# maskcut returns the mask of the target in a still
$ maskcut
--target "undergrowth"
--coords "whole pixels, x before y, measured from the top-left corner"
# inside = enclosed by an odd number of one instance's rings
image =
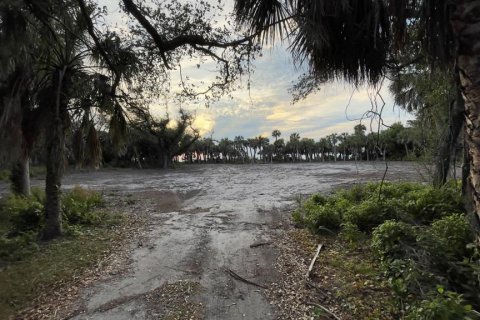
[[[463,208],[460,186],[455,182],[440,188],[414,183],[388,183],[373,183],[355,186],[347,190],[340,190],[329,196],[317,194],[305,201],[293,214],[293,220],[298,225],[306,227],[315,233],[335,235],[340,240],[362,249],[363,254],[376,259],[381,267],[381,275],[387,283],[395,298],[398,317],[408,319],[480,319],[479,313],[473,310],[480,308],[480,254],[474,242],[474,236]]]
[[[62,214],[64,230],[64,236],[60,239],[49,242],[42,242],[38,241],[38,235],[44,226],[44,207],[45,195],[40,189],[32,189],[32,195],[28,198],[14,195],[10,195],[0,201],[0,318],[7,318],[27,306],[42,291],[58,282],[67,280],[85,268],[95,264],[99,257],[108,249],[118,236],[115,231],[115,227],[123,220],[122,216],[108,212],[105,208],[101,194],[78,187],[71,190],[62,195]]]

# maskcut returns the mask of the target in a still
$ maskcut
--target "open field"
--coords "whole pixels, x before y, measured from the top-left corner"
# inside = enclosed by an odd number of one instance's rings
[[[382,163],[334,163],[259,165],[203,165],[185,166],[175,170],[154,170],[108,169],[96,172],[67,174],[64,180],[64,189],[78,185],[102,191],[107,197],[122,198],[129,203],[132,211],[141,210],[146,216],[146,224],[138,236],[132,238],[128,271],[105,280],[100,280],[86,288],[70,311],[75,319],[147,319],[151,318],[180,319],[275,319],[275,313],[262,289],[278,279],[273,267],[277,252],[271,244],[252,248],[252,244],[268,241],[289,229],[289,213],[297,198],[319,191],[327,192],[333,188],[360,182],[381,180],[386,166]],[[421,180],[420,169],[413,163],[390,162],[386,180]],[[235,274],[251,281],[254,285],[239,280]],[[0,192],[7,190],[7,184],[0,184]],[[34,180],[34,185],[42,185],[42,180]]]

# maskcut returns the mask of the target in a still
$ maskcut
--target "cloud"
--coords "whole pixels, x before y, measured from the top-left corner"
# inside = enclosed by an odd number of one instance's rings
[[[273,129],[279,129],[286,138],[291,132],[298,132],[303,137],[319,138],[335,132],[352,132],[355,125],[359,123],[358,119],[370,110],[380,111],[381,105],[374,106],[371,101],[372,89],[365,87],[354,88],[343,82],[326,83],[319,92],[294,105],[289,90],[297,79],[305,70],[303,66],[296,68],[286,45],[277,45],[264,48],[263,53],[253,64],[254,71],[249,77],[245,75],[240,83],[240,88],[232,94],[232,98],[226,97],[206,108],[204,101],[186,102],[181,106],[196,115],[195,125],[203,135],[209,135],[212,131],[215,138],[242,136],[246,138],[260,135],[270,136]],[[214,63],[208,62],[197,68],[198,58],[182,60],[182,73],[185,79],[188,76],[190,82],[200,87],[215,80],[218,72]],[[382,116],[387,125],[397,121],[405,122],[414,117],[394,107],[393,100],[387,89],[386,83],[380,92],[385,101]],[[180,106],[171,101],[162,101],[151,107],[158,116],[165,115],[166,106],[172,116]],[[120,29],[126,26],[126,17],[113,5],[108,22]],[[172,71],[172,89],[175,89],[179,79],[179,68]],[[101,0],[99,4],[111,6],[112,1]],[[233,1],[227,0],[226,7],[231,9]],[[248,81],[250,81],[250,90],[246,90]],[[370,124],[366,118],[363,123]]]
[[[199,114],[198,113],[192,126],[198,130],[199,130],[200,135],[205,137],[206,136],[212,132],[215,127],[216,121],[216,117],[212,114],[205,112],[203,112]]]

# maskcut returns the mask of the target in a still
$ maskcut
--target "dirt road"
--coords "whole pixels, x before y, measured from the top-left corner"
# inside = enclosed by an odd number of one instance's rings
[[[251,249],[250,244],[269,241],[273,235],[281,233],[288,222],[289,206],[293,205],[295,197],[319,191],[327,191],[339,185],[360,181],[381,179],[385,167],[383,163],[371,164],[332,163],[326,164],[230,165],[196,165],[168,171],[152,170],[111,169],[93,173],[68,174],[64,180],[64,187],[69,188],[76,185],[102,190],[110,194],[129,196],[135,200],[148,204],[144,207],[148,214],[148,222],[140,240],[135,240],[131,245],[131,265],[127,274],[105,281],[101,281],[85,291],[79,303],[79,314],[73,319],[161,319],[173,314],[180,314],[182,319],[275,319],[275,311],[264,295],[261,287],[277,280],[273,265],[277,254],[271,244]],[[390,163],[387,179],[418,179],[418,171],[409,163]],[[236,275],[248,280],[251,284],[240,280]]]

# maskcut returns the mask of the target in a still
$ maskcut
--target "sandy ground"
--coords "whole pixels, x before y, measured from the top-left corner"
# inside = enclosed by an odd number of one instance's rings
[[[382,163],[356,164],[339,162],[324,164],[227,165],[199,165],[185,166],[175,170],[154,170],[108,169],[97,172],[67,174],[64,179],[64,189],[78,185],[103,191],[109,195],[130,197],[134,201],[146,203],[143,207],[148,216],[147,223],[141,237],[131,242],[131,263],[126,274],[99,282],[84,290],[77,304],[78,312],[74,319],[168,319],[169,301],[161,298],[162,289],[169,285],[191,283],[196,288],[185,297],[185,308],[196,308],[187,319],[275,319],[275,310],[265,296],[261,286],[267,287],[278,279],[273,267],[276,257],[276,249],[271,245],[250,248],[251,244],[268,241],[283,232],[288,225],[290,209],[295,203],[295,199],[318,191],[327,192],[333,188],[359,181],[381,180],[386,166]],[[386,179],[418,180],[420,170],[410,163],[390,163]],[[230,271],[257,285],[238,280]],[[0,193],[5,192],[6,185],[0,185]],[[34,184],[42,184],[41,180],[35,180]]]

